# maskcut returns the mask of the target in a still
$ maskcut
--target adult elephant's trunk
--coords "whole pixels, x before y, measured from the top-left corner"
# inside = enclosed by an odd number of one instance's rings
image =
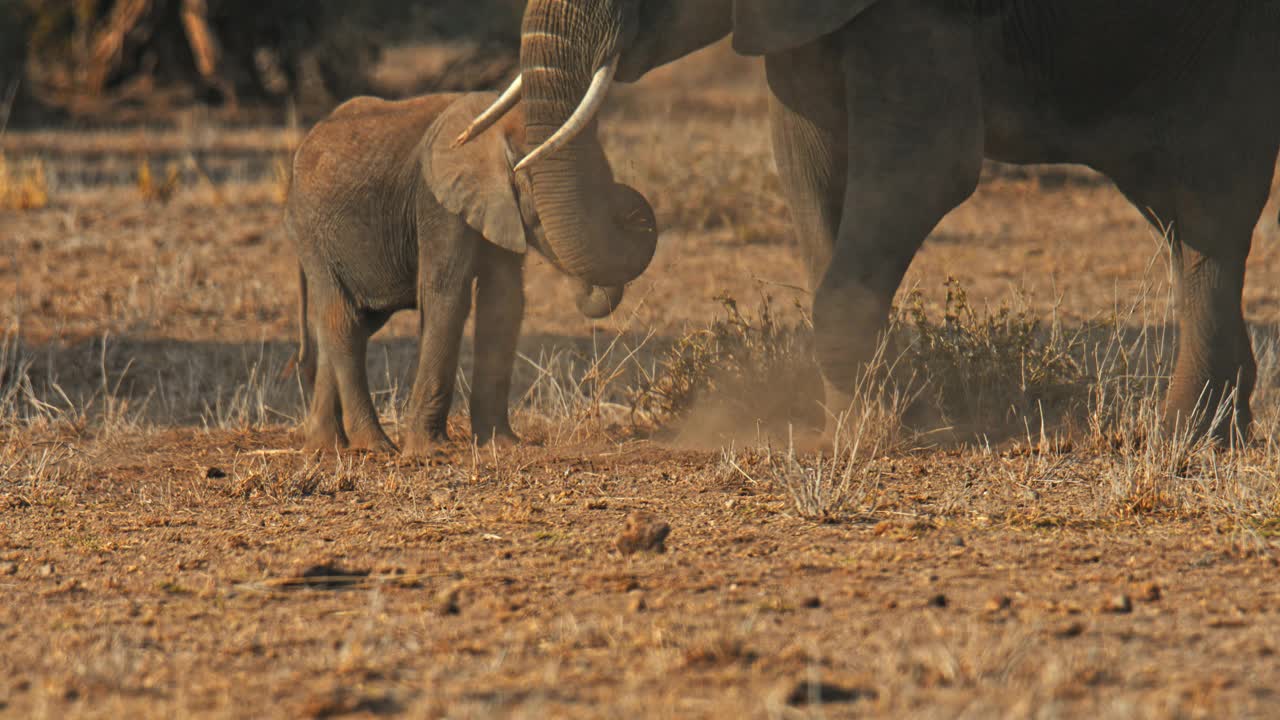
[[[597,137],[594,114],[612,77],[612,62],[616,55],[613,42],[603,49],[592,40],[613,26],[609,11],[592,11],[605,3],[531,2],[525,16],[521,56],[527,144],[533,149],[548,143],[547,149],[528,165],[535,205],[546,235],[549,254],[561,269],[595,286],[620,286],[640,275],[653,257],[657,236],[652,210],[641,195],[614,183],[611,170]]]
[[[580,312],[589,319],[602,319],[610,315],[620,305],[625,293],[624,286],[592,286],[579,281],[575,302]]]

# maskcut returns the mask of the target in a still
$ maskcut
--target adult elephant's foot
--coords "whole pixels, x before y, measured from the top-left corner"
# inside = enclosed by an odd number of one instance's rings
[[[473,423],[473,436],[477,444],[482,447],[490,447],[498,449],[506,449],[519,444],[520,439],[506,422],[497,425],[491,424],[477,426]]]
[[[398,451],[396,446],[380,427],[371,427],[348,431],[348,449],[353,450],[381,454],[385,453],[392,454]]]
[[[814,308],[815,350],[823,375],[827,435],[834,437],[835,431],[845,424],[851,416],[862,411],[857,403],[878,402],[877,394],[889,379],[889,369],[884,362],[883,335],[888,316],[888,305],[877,292],[855,285],[840,287],[823,287],[816,298]]]
[[[321,452],[328,453],[347,449],[349,445],[348,439],[340,426],[336,423],[320,423],[308,422],[300,431],[304,450],[310,452]]]
[[[426,459],[437,455],[449,442],[448,432],[443,429],[435,430],[411,430],[404,433],[401,439],[401,455],[411,459]]]
[[[853,410],[854,398],[851,387],[846,386],[824,379],[824,398],[823,409],[825,417],[826,435],[831,436]]]
[[[1163,423],[1166,436],[1177,437],[1189,432],[1195,437],[1209,436],[1223,446],[1249,441],[1252,422],[1250,399],[1256,383],[1257,367],[1249,336],[1241,318],[1235,333],[1221,332],[1209,339],[1184,337],[1165,401]]]
[[[1194,437],[1210,436],[1214,441],[1222,445],[1230,445],[1248,441],[1252,423],[1252,413],[1249,402],[1248,389],[1234,382],[1212,381],[1198,385],[1188,382],[1182,382],[1175,376],[1166,399],[1163,415],[1163,430],[1167,437],[1180,437],[1189,434]]]

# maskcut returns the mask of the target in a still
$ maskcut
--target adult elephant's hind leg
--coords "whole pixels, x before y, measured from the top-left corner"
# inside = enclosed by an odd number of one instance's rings
[[[893,298],[917,250],[938,222],[976,189],[983,157],[983,128],[978,69],[968,30],[925,3],[906,1],[878,5],[836,35],[844,47],[843,62],[848,110],[848,158],[843,211],[832,258],[816,290],[813,317],[818,357],[827,383],[827,412],[843,413],[885,330]]]
[[[1268,155],[1261,149],[1256,153],[1210,152],[1199,163],[1183,158],[1114,174],[1119,187],[1159,227],[1166,228],[1170,237],[1176,282],[1179,323],[1177,360],[1165,402],[1164,423],[1168,430],[1190,429],[1196,433],[1212,433],[1219,441],[1230,442],[1237,435],[1247,437],[1252,419],[1250,399],[1256,379],[1256,364],[1242,308],[1244,274],[1254,228],[1267,199],[1272,167],[1264,158],[1274,158],[1274,146]]]

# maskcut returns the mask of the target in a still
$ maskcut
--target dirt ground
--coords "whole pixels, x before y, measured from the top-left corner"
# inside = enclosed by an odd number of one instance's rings
[[[784,454],[743,428],[697,448],[630,426],[626,384],[657,368],[663,347],[718,316],[725,292],[747,307],[765,292],[788,321],[804,314],[803,271],[770,168],[758,68],[744,62],[726,79],[708,62],[662,71],[619,96],[602,130],[619,176],[654,200],[664,232],[655,262],[613,318],[593,324],[573,312],[569,283],[531,257],[514,424],[529,443],[501,451],[470,446],[462,402],[448,451],[425,465],[382,455],[304,456],[290,433],[304,407],[287,367],[294,347],[296,267],[281,233],[278,168],[297,134],[285,128],[232,129],[207,116],[153,131],[8,133],[1,141],[11,169],[39,159],[49,179],[49,207],[0,213],[0,715],[16,717],[360,717],[1274,717],[1280,707],[1280,460],[1274,343],[1280,316],[1280,205],[1274,199],[1256,233],[1244,306],[1263,351],[1259,436],[1247,451],[1187,450],[1176,463],[1079,438],[1005,444],[912,442],[870,459],[841,514],[806,520],[788,488]],[[976,197],[945,220],[917,258],[906,283],[937,313],[954,276],[977,307],[1015,302],[1033,316],[1068,328],[1105,317],[1141,330],[1169,322],[1164,243],[1104,180],[1076,167],[1027,171],[993,166]],[[404,313],[376,340],[370,363],[378,402],[393,438],[413,359],[414,317]],[[142,187],[137,169],[149,162],[161,185],[173,166],[173,187]],[[821,466],[821,456],[800,453],[803,467]]]

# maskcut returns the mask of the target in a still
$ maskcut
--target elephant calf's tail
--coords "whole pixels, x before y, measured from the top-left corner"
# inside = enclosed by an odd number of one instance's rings
[[[316,343],[308,321],[308,299],[306,275],[300,264],[299,269],[299,337],[298,368],[304,383],[304,389],[310,393],[315,381],[317,360],[316,355]]]
[[[296,356],[283,370],[281,375],[286,376],[292,371],[297,371],[302,380],[304,392],[310,394],[314,386],[317,365],[315,341],[308,322],[308,304],[307,281],[305,273],[299,264],[299,312],[298,316],[299,330],[299,345]]]

